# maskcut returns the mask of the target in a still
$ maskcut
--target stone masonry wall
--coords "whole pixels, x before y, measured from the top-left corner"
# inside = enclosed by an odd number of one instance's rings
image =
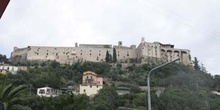
[[[152,42],[154,43],[146,42],[145,42],[143,38],[142,41],[137,48],[136,48],[135,44],[130,47],[128,47],[122,46],[122,42],[120,41],[118,45],[119,46],[116,46],[111,47],[111,45],[102,45],[94,44],[94,46],[88,46],[84,44],[85,45],[74,47],[57,47],[35,46],[29,46],[25,48],[19,48],[15,47],[13,52],[11,54],[11,59],[12,59],[19,56],[23,58],[23,60],[32,61],[36,61],[34,60],[40,61],[55,60],[63,64],[71,64],[78,61],[82,62],[86,61],[99,62],[105,62],[106,52],[107,50],[113,57],[113,47],[116,49],[116,53],[118,61],[118,62],[122,62],[127,61],[130,59],[134,59],[153,58],[161,59],[165,61],[169,61],[173,60],[177,58],[181,58],[179,62],[181,62],[187,65],[191,64],[190,51],[185,49],[178,49],[174,48],[174,45],[166,44],[162,44],[158,42]],[[88,44],[91,45],[93,44]],[[141,62],[144,63],[146,62]]]

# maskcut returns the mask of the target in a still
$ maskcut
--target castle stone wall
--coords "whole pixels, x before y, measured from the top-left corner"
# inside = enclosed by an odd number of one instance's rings
[[[171,61],[175,59],[180,58],[180,62],[187,65],[191,64],[191,60],[190,51],[186,49],[180,49],[174,48],[174,45],[168,44],[162,44],[158,42],[152,42],[154,43],[145,42],[142,38],[142,41],[138,47],[137,50],[137,58],[142,59],[146,59],[141,61],[143,62],[142,63],[148,62],[150,60],[145,60],[151,58],[152,58],[161,60],[166,62]]]
[[[143,38],[142,40],[138,47],[136,49],[136,45],[132,45],[129,47],[123,46],[121,40],[116,47],[108,44],[101,44],[103,45],[95,44],[80,44],[78,48],[78,46],[74,47],[57,47],[35,46],[29,46],[25,48],[19,48],[15,47],[13,52],[11,54],[11,59],[14,59],[19,56],[20,57],[24,60],[31,61],[43,61],[54,60],[63,64],[71,64],[78,61],[83,62],[87,61],[98,62],[105,62],[106,52],[108,51],[111,56],[113,57],[113,48],[115,48],[118,62],[123,62],[128,61],[131,59],[139,59],[141,63],[147,63],[147,59],[151,58],[155,59],[159,59],[163,61],[169,61],[173,60],[177,58],[181,58],[179,62],[181,62],[186,65],[191,64],[190,51],[185,49],[180,49],[174,48],[174,45],[168,44],[162,44],[158,42],[152,42],[154,43],[146,42],[145,42]]]
[[[113,50],[112,48],[98,48],[82,47],[78,47],[80,48],[76,48],[76,54],[78,57],[79,58],[83,61],[88,61],[99,62],[103,62],[105,61],[106,53],[108,50],[110,55],[111,54],[112,56]]]
[[[119,62],[122,62],[128,59],[132,59],[137,57],[136,53],[136,49],[124,48],[116,48],[116,52],[117,58]]]

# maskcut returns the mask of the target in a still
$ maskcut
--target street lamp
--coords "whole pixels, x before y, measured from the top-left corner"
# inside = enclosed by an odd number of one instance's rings
[[[150,89],[150,76],[151,72],[152,72],[157,69],[169,64],[178,60],[180,60],[180,58],[178,58],[176,59],[171,61],[160,65],[156,67],[154,67],[154,68],[150,70],[147,76],[147,82],[148,86],[147,84],[148,88],[148,110],[151,110],[151,102]],[[146,109],[147,110],[147,106]]]

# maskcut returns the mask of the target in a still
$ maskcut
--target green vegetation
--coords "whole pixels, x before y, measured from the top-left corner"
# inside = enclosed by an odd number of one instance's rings
[[[105,61],[108,62],[110,62],[110,55],[108,50],[107,49],[106,54]]]
[[[30,107],[34,110],[87,110],[89,107],[89,97],[85,95],[79,95],[67,94],[65,95],[61,95],[53,98],[51,97],[42,97],[33,96],[28,98],[27,100]]]
[[[8,63],[8,59],[7,59],[6,55],[4,55],[0,54],[0,64],[1,62]]]
[[[196,70],[200,70],[202,68],[199,66],[199,62],[197,58],[195,57],[193,62],[194,66],[195,71]]]
[[[9,74],[5,75],[0,75],[0,84],[2,84],[0,90],[0,104],[1,110],[5,110],[5,106],[8,110],[12,110],[12,106],[27,107],[23,110],[30,108],[34,110],[110,110],[114,110],[121,107],[135,108],[141,110],[145,110],[147,102],[146,99],[146,91],[141,90],[138,86],[147,86],[146,78],[147,72],[157,65],[155,63],[139,65],[135,63],[130,64],[130,66],[124,67],[125,64],[104,62],[100,63],[88,62],[80,63],[80,62],[70,65],[62,65],[54,61],[50,62],[38,63],[28,63],[28,71],[20,71],[15,75]],[[157,110],[204,110],[208,109],[213,110],[220,109],[219,105],[220,103],[220,96],[211,93],[212,90],[220,91],[220,76],[218,75],[213,76],[204,71],[199,64],[197,59],[195,59],[194,66],[188,66],[176,63],[168,65],[155,71],[151,76],[151,82],[152,88],[160,87],[164,87],[165,89],[160,95],[156,94],[157,89],[151,89],[152,109]],[[40,87],[47,86],[57,89],[64,87],[71,86],[77,87],[82,81],[82,73],[89,70],[95,72],[100,76],[107,78],[109,79],[104,81],[105,85],[103,89],[99,91],[99,93],[92,98],[82,95],[65,94],[52,98],[41,98],[36,96],[36,89]],[[120,95],[116,94],[118,89],[123,90],[128,90],[131,94]],[[12,95],[13,93],[4,91],[17,91],[18,95]],[[13,101],[20,99],[19,103]],[[11,83],[12,85],[5,86]],[[21,85],[27,85],[25,86],[19,86]]]
[[[113,63],[116,63],[117,61],[117,57],[116,50],[117,49],[113,48]]]
[[[6,86],[3,82],[0,86],[0,109],[3,110],[31,110],[31,108],[27,106],[25,106],[21,103],[24,102],[25,98],[22,94],[25,90],[26,88],[26,86],[22,85],[19,86],[14,88],[11,84],[10,84]]]

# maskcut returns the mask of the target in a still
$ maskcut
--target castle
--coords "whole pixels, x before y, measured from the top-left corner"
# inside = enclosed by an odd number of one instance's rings
[[[57,47],[35,46],[29,46],[24,48],[20,48],[14,47],[14,49],[12,53],[11,54],[11,60],[14,61],[43,61],[54,60],[61,63],[62,64],[71,64],[79,61],[82,62],[88,61],[97,62],[105,62],[105,61],[107,50],[111,57],[113,54],[113,47],[116,50],[117,62],[124,63],[134,62],[139,63],[147,63],[153,60],[154,61],[163,61],[165,62],[173,60],[177,58],[180,58],[179,62],[180,62],[186,65],[190,65],[191,64],[191,60],[190,51],[186,49],[180,49],[174,48],[174,45],[168,44],[164,44],[157,42],[149,43],[151,42],[146,42],[144,38],[142,38],[141,43],[140,43],[137,48],[135,44],[130,46],[131,47],[123,46],[121,41],[118,42],[118,45],[102,44],[104,45],[98,44],[75,44],[75,47]]]

